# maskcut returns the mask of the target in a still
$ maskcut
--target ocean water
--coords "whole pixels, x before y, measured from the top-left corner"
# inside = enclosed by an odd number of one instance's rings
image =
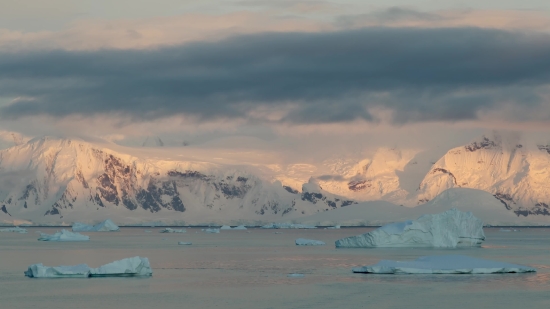
[[[481,248],[453,249],[334,249],[334,241],[340,238],[363,233],[372,230],[368,228],[330,230],[273,230],[223,231],[219,234],[206,234],[197,229],[188,229],[186,234],[161,234],[158,228],[123,228],[121,232],[85,233],[92,238],[89,242],[62,243],[37,241],[37,231],[52,233],[57,229],[47,228],[30,228],[28,234],[0,233],[0,308],[7,308],[283,308],[550,308],[550,229],[522,228],[517,232],[502,232],[497,229],[485,229],[487,239]],[[353,274],[350,268],[375,263],[381,259],[407,260],[434,254],[460,254],[506,262],[529,265],[537,268],[538,272],[531,274],[456,275],[381,275]],[[153,278],[33,279],[24,277],[23,273],[31,263],[41,263],[50,266],[86,263],[94,267],[120,259],[137,255],[149,258],[153,269]],[[294,240],[300,237],[326,241],[326,246],[304,247],[294,245]],[[288,273],[303,273],[304,278],[287,278]],[[191,241],[193,246],[179,246],[178,241]]]

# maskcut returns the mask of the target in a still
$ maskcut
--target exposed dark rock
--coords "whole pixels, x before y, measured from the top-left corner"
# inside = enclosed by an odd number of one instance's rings
[[[11,216],[7,210],[7,209],[5,205],[2,205],[1,209],[0,207],[0,210],[6,214],[9,214],[7,215]]]
[[[497,146],[497,144],[493,141],[484,136],[483,135],[482,141],[478,142],[474,142],[470,144],[465,146],[466,151],[473,152],[480,149],[490,149]]]
[[[501,193],[502,192],[498,192],[493,195],[493,196],[499,200],[505,207],[508,210],[512,210],[512,208],[510,205],[511,203],[516,204],[511,196],[512,195]]]
[[[294,194],[298,194],[299,192],[300,191],[296,190],[289,186],[283,186],[284,189],[290,193]]]
[[[537,145],[537,146],[539,150],[547,152],[549,155],[550,153],[550,145]]]
[[[431,173],[432,174],[436,174],[434,173],[440,172],[446,174],[447,174],[452,177],[454,184],[457,185],[457,180],[455,176],[449,171],[445,169],[441,168],[434,168]]]
[[[355,192],[363,190],[372,186],[371,181],[372,180],[359,180],[357,181],[350,181],[348,184],[348,189]]]
[[[341,207],[343,207],[348,206],[353,204],[357,204],[358,203],[351,200],[345,200],[347,201],[343,201],[341,205]]]

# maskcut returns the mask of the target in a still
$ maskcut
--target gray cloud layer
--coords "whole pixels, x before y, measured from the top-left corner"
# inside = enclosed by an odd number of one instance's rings
[[[30,53],[0,54],[0,96],[18,99],[0,109],[2,117],[15,117],[44,114],[57,116],[98,114],[116,112],[146,119],[182,113],[205,119],[222,117],[233,118],[243,117],[252,108],[262,106],[275,107],[292,105],[293,109],[282,121],[298,123],[349,121],[358,118],[371,120],[370,108],[392,109],[395,122],[476,119],[479,111],[499,110],[504,104],[520,106],[528,110],[548,106],[540,91],[550,82],[550,37],[542,34],[528,34],[473,28],[421,29],[369,28],[362,30],[327,33],[270,33],[236,37],[213,43],[197,43],[151,50],[105,50],[85,52],[57,51],[38,51]]]

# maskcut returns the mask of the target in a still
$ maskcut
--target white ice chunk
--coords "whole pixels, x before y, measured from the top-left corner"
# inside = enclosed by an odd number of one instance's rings
[[[224,225],[220,227],[220,230],[231,230],[232,229],[231,226],[225,225]]]
[[[432,215],[424,215],[413,221],[408,221],[389,224],[381,227],[373,231],[361,235],[344,238],[335,242],[336,247],[442,247],[453,248],[459,246],[479,246],[485,238],[483,230],[483,222],[477,218],[470,212],[462,212],[454,208],[443,213]]]
[[[340,225],[336,225],[336,226],[327,227],[326,229],[339,229],[342,227]]]
[[[202,229],[200,230],[206,233],[220,233],[220,229],[210,228],[206,229]]]
[[[93,277],[118,276],[152,276],[152,270],[148,258],[136,256],[136,257],[122,259],[90,270],[90,276]]]
[[[160,233],[186,233],[186,230],[184,229],[176,229],[166,228],[162,230],[161,229]]]
[[[0,229],[0,232],[7,232],[22,233],[26,233],[28,232],[27,229],[21,228],[17,226],[16,227],[6,228]]]
[[[28,269],[24,274],[29,277],[36,278],[46,278],[83,277],[90,277],[90,267],[85,264],[81,264],[73,266],[61,266],[53,267],[45,266],[41,263],[37,264],[30,265]]]
[[[382,260],[376,264],[368,266],[353,268],[353,272],[358,273],[395,274],[483,274],[506,273],[519,273],[534,272],[537,270],[531,267],[501,262],[482,259],[459,255],[442,255],[440,256],[427,256],[421,257],[413,261],[402,261]]]
[[[114,222],[109,219],[106,220],[93,226],[89,225],[79,222],[75,222],[72,227],[73,232],[96,232],[115,231],[119,231],[120,229]]]
[[[192,245],[192,243],[190,242],[178,242],[178,245]]]
[[[137,257],[128,258],[120,260],[95,268],[91,268],[85,264],[81,264],[73,266],[61,266],[53,267],[45,266],[42,264],[34,264],[29,266],[28,270],[24,272],[26,276],[34,278],[46,278],[89,277],[101,277],[124,276],[151,276],[152,272],[148,258]]]
[[[40,241],[87,241],[89,240],[89,236],[83,235],[78,233],[74,233],[64,229],[60,232],[57,232],[51,235],[43,233],[40,233],[40,237],[37,239]]]
[[[294,273],[290,273],[292,274],[288,274],[287,277],[292,278],[304,278],[305,276],[304,274]]]
[[[308,239],[300,238],[299,238],[295,240],[296,245],[307,246],[325,245],[325,243],[321,241]]]

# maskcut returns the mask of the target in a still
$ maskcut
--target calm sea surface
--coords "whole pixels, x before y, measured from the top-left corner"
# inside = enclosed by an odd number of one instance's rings
[[[30,228],[28,234],[0,233],[0,308],[269,308],[521,308],[550,308],[550,229],[521,228],[519,232],[501,232],[497,229],[485,229],[487,239],[481,248],[445,250],[435,249],[334,249],[334,241],[343,237],[360,234],[372,230],[367,228],[332,230],[273,230],[223,231],[219,234],[206,234],[197,229],[188,229],[186,234],[161,234],[158,228],[124,228],[121,232],[101,233],[83,233],[91,236],[90,242],[61,243],[37,241],[36,231],[51,233],[58,229],[44,228]],[[406,260],[434,254],[459,254],[533,266],[539,271],[533,274],[475,275],[376,275],[352,274],[351,267],[375,263],[382,259]],[[23,273],[30,264],[37,263],[53,266],[85,263],[94,267],[120,259],[137,255],[149,258],[153,269],[153,278],[27,279]],[[309,247],[294,246],[294,240],[300,237],[325,241],[327,246]],[[304,273],[306,278],[287,278],[288,273]],[[193,246],[178,246],[177,241],[191,241]]]

